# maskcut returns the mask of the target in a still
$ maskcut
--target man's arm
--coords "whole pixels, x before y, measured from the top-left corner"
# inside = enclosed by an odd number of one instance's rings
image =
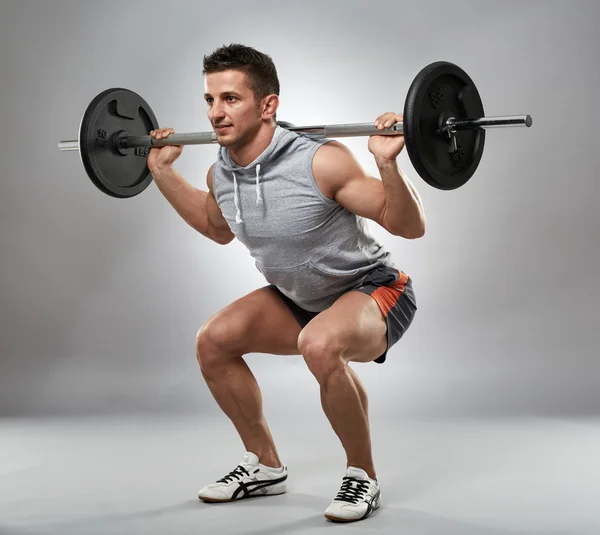
[[[199,190],[186,181],[172,166],[162,168],[153,168],[152,172],[155,182],[164,196],[182,218],[193,228],[206,237],[220,244],[226,244],[232,241],[234,237],[216,202],[212,190],[212,165],[207,174],[207,183],[209,187],[209,192]]]
[[[313,173],[318,184],[324,194],[357,215],[365,217],[376,222],[392,234],[409,239],[423,237],[425,230],[425,216],[420,196],[405,174],[400,170],[395,160],[376,159],[382,180],[367,175],[348,148],[336,141],[331,141],[318,149],[313,160]]]
[[[213,240],[224,245],[231,242],[235,236],[231,230],[218,205],[214,196],[212,176],[213,164],[210,168],[207,174],[207,183],[209,190],[206,201],[207,215],[209,226],[209,234],[211,234]]]

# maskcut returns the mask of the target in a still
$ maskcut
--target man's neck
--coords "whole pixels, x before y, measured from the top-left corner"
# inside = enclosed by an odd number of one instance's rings
[[[275,131],[276,125],[269,125],[260,129],[252,143],[240,148],[234,147],[228,148],[229,155],[232,160],[241,167],[245,167],[251,163],[267,149],[271,142]]]

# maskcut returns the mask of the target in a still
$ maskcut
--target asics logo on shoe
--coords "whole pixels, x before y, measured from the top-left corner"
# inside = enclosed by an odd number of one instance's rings
[[[372,512],[374,510],[378,508],[379,502],[380,491],[379,491],[371,498],[372,499],[367,501],[367,506],[368,504],[367,510],[362,518],[364,519],[365,518],[369,516]]]
[[[240,485],[235,491],[232,496],[233,500],[237,499],[240,493],[244,492],[244,497],[249,497],[251,493],[258,491],[285,481],[287,479],[287,475],[281,478],[270,480],[257,480],[244,483],[240,483]]]

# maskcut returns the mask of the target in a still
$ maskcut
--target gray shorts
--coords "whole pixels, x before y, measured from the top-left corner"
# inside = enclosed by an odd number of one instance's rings
[[[404,334],[412,322],[417,309],[411,278],[397,269],[387,266],[380,266],[372,271],[361,286],[352,289],[351,291],[359,291],[373,297],[377,303],[387,324],[387,347],[385,352],[374,361],[381,364],[386,360],[387,352]],[[275,285],[268,285],[278,292],[302,328],[306,326],[312,319],[320,313],[305,310],[280,292]]]

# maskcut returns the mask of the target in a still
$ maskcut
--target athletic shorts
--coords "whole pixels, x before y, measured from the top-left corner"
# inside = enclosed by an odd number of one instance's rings
[[[380,363],[385,362],[388,350],[402,337],[412,322],[417,309],[416,302],[410,277],[397,269],[387,266],[382,266],[373,270],[367,277],[363,284],[350,291],[359,291],[373,297],[377,303],[387,324],[387,347],[385,352],[374,361]],[[302,328],[320,313],[305,310],[279,291],[277,287],[271,284],[267,286],[278,292]]]

